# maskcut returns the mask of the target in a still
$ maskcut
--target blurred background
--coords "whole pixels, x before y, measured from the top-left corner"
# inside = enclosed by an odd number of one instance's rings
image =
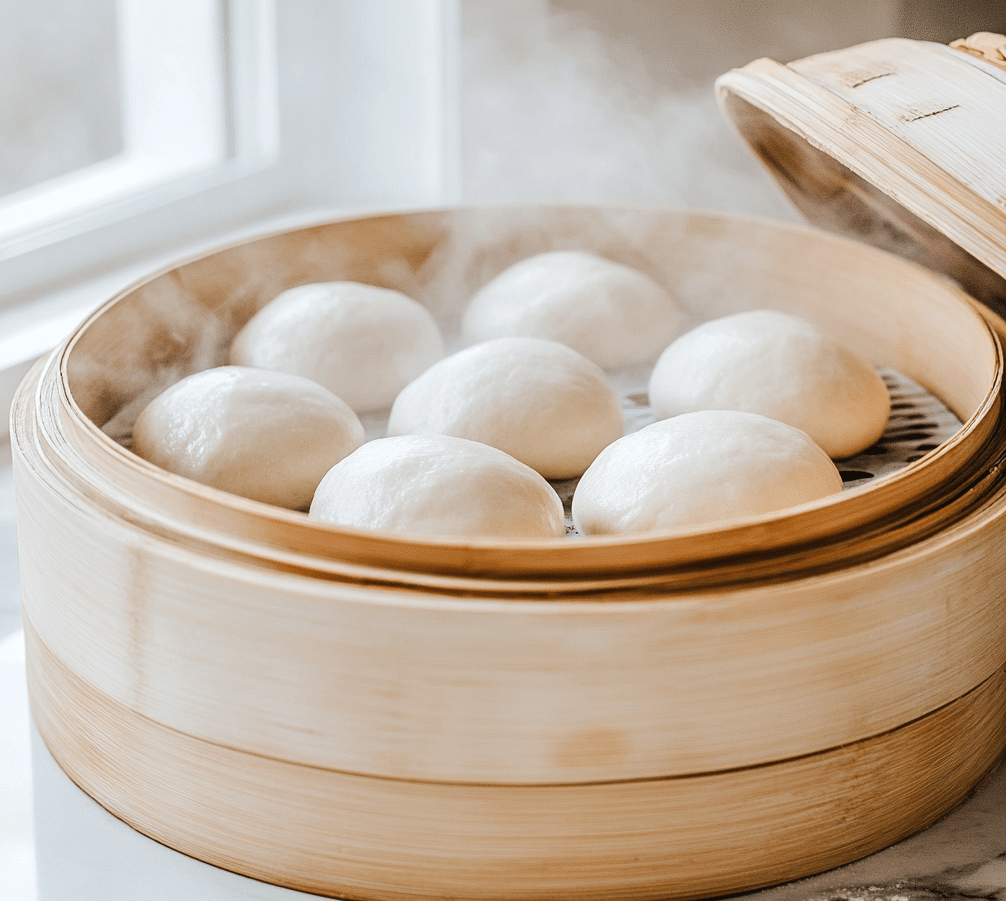
[[[945,43],[979,30],[1006,30],[1003,0],[844,0],[550,0],[459,0],[457,21],[460,37],[458,80],[459,199],[468,201],[605,200],[692,205],[789,215],[786,207],[752,175],[758,171],[716,109],[711,86],[716,75],[763,55],[784,62],[881,37],[900,36]],[[127,4],[115,0],[0,0],[0,197],[114,157],[123,150],[122,80],[129,70],[121,58],[123,20],[162,5],[156,0]],[[183,1],[177,6],[212,6],[219,28],[227,28],[227,12],[216,0]],[[199,63],[164,70],[164,78],[182,78]]]
[[[787,217],[792,215],[715,105],[713,82],[718,75],[762,56],[783,62],[884,37],[906,37],[944,43],[979,31],[1006,28],[1006,6],[999,0],[848,0],[839,4],[828,0],[694,0],[553,0],[549,3],[498,2],[463,2],[462,161],[464,195],[473,199],[556,197],[571,200],[616,200],[692,206]]]

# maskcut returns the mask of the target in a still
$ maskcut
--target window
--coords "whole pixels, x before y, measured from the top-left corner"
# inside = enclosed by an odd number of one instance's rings
[[[15,5],[14,0],[0,0],[0,133],[5,137],[0,148],[0,197],[114,155],[121,150],[117,79],[115,0],[95,0],[87,5],[66,3],[57,8],[52,0]]]
[[[0,247],[7,258],[42,235],[65,234],[85,228],[101,211],[192,174],[218,167],[229,155],[224,60],[223,24],[220,4],[194,0],[168,4],[121,0],[113,24],[112,39],[96,49],[113,52],[121,101],[113,109],[120,145],[118,153],[0,198]],[[91,99],[91,113],[110,114],[97,105],[109,106],[117,99],[114,93],[98,91],[75,100]],[[52,117],[54,125],[65,133],[73,124],[76,110],[65,106]],[[69,49],[73,37],[65,35],[59,47]],[[101,128],[90,128],[89,135],[101,139]],[[85,67],[80,75],[93,76],[93,70]],[[38,103],[50,97],[28,98]]]
[[[457,156],[454,117],[454,63],[458,25],[457,0],[118,0],[106,26],[116,30],[120,146],[108,157],[0,197],[0,406],[5,412],[18,382],[33,360],[60,340],[91,308],[146,270],[266,222],[287,222],[354,211],[436,205],[452,199]]]

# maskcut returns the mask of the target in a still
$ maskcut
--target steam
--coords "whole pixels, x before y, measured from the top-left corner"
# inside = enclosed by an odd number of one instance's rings
[[[777,186],[737,136],[716,105],[711,83],[682,78],[671,93],[654,79],[640,51],[614,34],[599,34],[582,14],[561,10],[543,0],[495,0],[487,4],[465,4],[462,70],[463,183],[465,202],[506,204],[548,201],[576,203],[616,203],[703,208],[793,220],[797,218]]]
[[[89,386],[84,407],[115,439],[127,445],[133,419],[149,398],[190,372],[225,362],[227,340],[254,310],[291,285],[334,279],[357,280],[402,290],[427,305],[440,322],[452,351],[459,346],[458,320],[472,292],[518,258],[551,249],[590,249],[646,271],[663,283],[678,257],[664,246],[659,254],[649,256],[656,219],[619,206],[690,207],[795,219],[781,192],[716,107],[711,83],[684,79],[671,94],[653,78],[639,50],[614,36],[601,34],[581,15],[560,10],[545,0],[482,0],[463,3],[462,180],[465,205],[508,205],[495,216],[476,210],[450,217],[449,224],[431,226],[438,234],[431,253],[422,260],[396,254],[380,240],[380,225],[358,250],[323,235],[280,237],[264,246],[238,247],[204,265],[197,263],[145,287],[136,300],[106,319],[108,335],[96,323],[87,342],[75,351],[74,383]],[[539,204],[588,204],[594,209],[564,216]],[[690,278],[715,280],[715,273],[704,269]],[[132,343],[123,339],[139,330],[146,336]],[[672,239],[661,224],[662,240]]]

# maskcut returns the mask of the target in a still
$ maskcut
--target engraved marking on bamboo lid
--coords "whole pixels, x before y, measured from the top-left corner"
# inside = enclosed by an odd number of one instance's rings
[[[981,32],[950,46],[896,38],[880,40],[783,64],[763,58],[719,77],[716,90],[723,110],[800,211],[813,223],[902,255],[954,277],[972,295],[1000,312],[1006,310],[1006,160],[1000,151],[1006,127],[1006,37]]]

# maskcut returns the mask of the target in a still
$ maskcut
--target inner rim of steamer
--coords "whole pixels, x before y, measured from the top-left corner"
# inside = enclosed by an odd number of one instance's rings
[[[495,573],[509,577],[532,572],[557,578],[586,566],[598,571],[675,567],[679,560],[697,561],[823,540],[823,535],[851,535],[876,522],[878,501],[901,509],[917,495],[928,509],[933,485],[922,488],[919,473],[947,475],[952,461],[966,460],[990,431],[1000,371],[998,344],[983,319],[953,287],[919,267],[851,241],[803,227],[697,211],[614,207],[522,207],[496,209],[460,208],[342,220],[262,237],[173,267],[113,299],[81,326],[59,353],[61,392],[86,454],[97,453],[138,487],[155,478],[159,503],[174,491],[185,495],[185,504],[172,502],[173,515],[196,498],[222,530],[309,555],[364,561],[401,570]],[[224,362],[231,337],[259,308],[289,286],[342,278],[400,289],[426,304],[440,321],[455,319],[475,288],[518,259],[549,249],[587,249],[647,271],[681,298],[693,321],[764,306],[800,314],[809,303],[812,315],[877,363],[892,358],[896,369],[931,385],[957,416],[957,433],[925,459],[909,481],[883,478],[866,464],[868,505],[831,499],[775,516],[690,533],[596,536],[579,541],[493,542],[338,529],[310,522],[305,516],[218,492],[150,467],[126,451],[109,455],[110,434],[122,434],[149,399],[186,374]],[[468,256],[444,276],[445,258],[463,242]],[[936,318],[918,329],[919,314]]]

